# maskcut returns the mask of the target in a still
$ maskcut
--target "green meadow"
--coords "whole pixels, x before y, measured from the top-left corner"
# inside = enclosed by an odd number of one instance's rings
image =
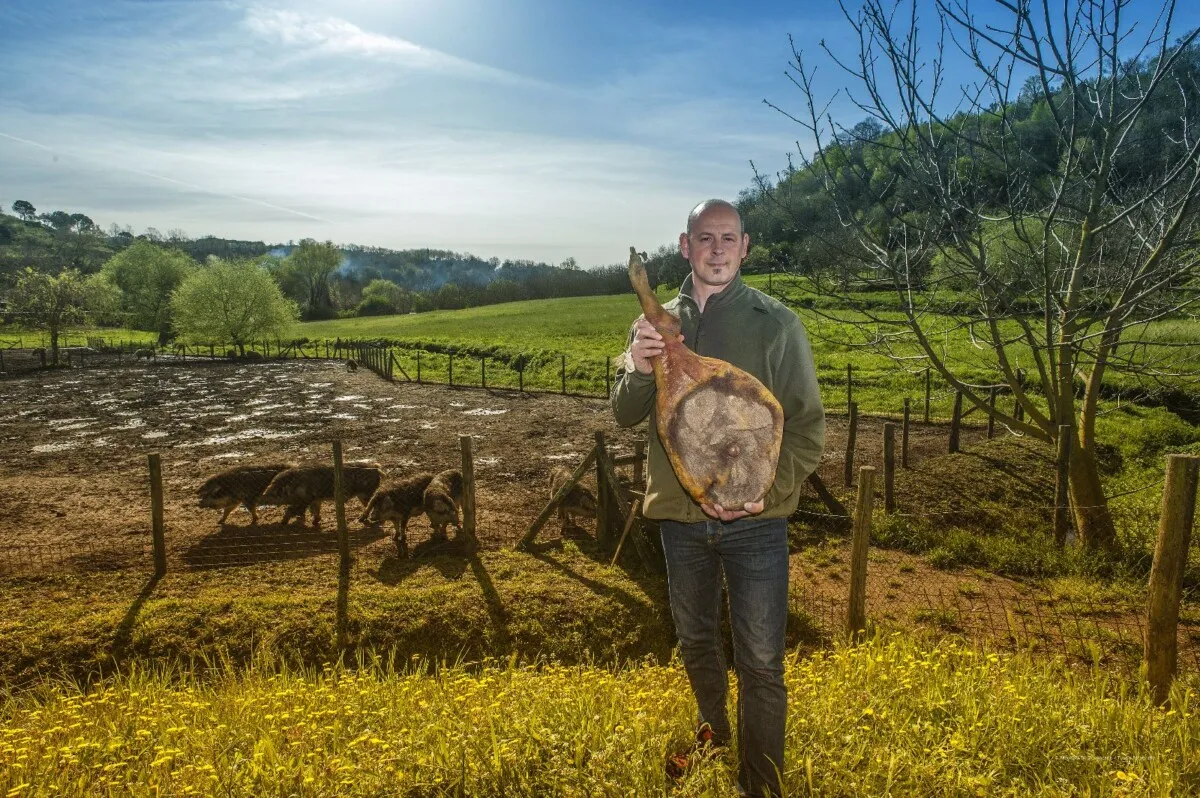
[[[396,361],[409,378],[457,384],[558,391],[564,387],[570,392],[603,395],[613,375],[612,359],[624,349],[629,327],[641,310],[633,294],[534,300],[406,315],[350,318],[296,324],[284,341],[265,342],[272,355],[292,338],[301,342],[288,356],[325,356],[325,343],[339,339],[380,341],[395,347]],[[910,399],[915,416],[924,413],[926,361],[916,343],[901,330],[896,298],[883,292],[858,296],[876,321],[864,326],[865,313],[826,306],[826,300],[776,279],[772,288],[789,294],[807,328],[827,409],[843,412],[847,401],[847,365],[851,366],[853,398],[865,413],[900,414],[905,396]],[[1200,392],[1194,376],[1200,369],[1200,321],[1182,318],[1155,322],[1119,351],[1119,358],[1150,364],[1152,374],[1140,375],[1118,363],[1106,373],[1105,384],[1109,398],[1122,394],[1142,402],[1196,402]],[[948,364],[967,382],[986,386],[1000,381],[993,354],[983,340],[987,332],[952,317],[930,316],[925,330]],[[131,330],[72,330],[63,340],[62,346],[85,346],[88,338],[101,337],[107,342],[143,346],[154,344],[153,334]],[[952,412],[954,393],[936,372],[931,378],[931,416],[946,419]],[[46,345],[45,332],[0,329],[0,347]],[[1035,386],[1038,380],[1031,351],[1023,345],[1012,345],[1009,356]],[[755,274],[746,278],[751,285],[766,289],[769,277]],[[1002,325],[1003,334],[1014,339],[1020,331],[1015,321]],[[664,287],[658,293],[665,302],[675,291]]]
[[[561,389],[564,357],[568,391],[603,394],[611,358],[623,350],[630,324],[641,311],[633,294],[620,295],[528,301],[457,310],[395,316],[333,320],[298,324],[295,335],[314,341],[339,338],[384,340],[408,350],[396,353],[399,364],[415,379],[417,347],[425,350],[422,354],[422,378],[447,382],[450,353],[455,355],[455,383],[517,386],[516,366],[524,366],[524,388]],[[902,314],[897,310],[871,310],[882,322],[863,326],[864,313],[844,310],[798,307],[810,338],[826,407],[836,411],[846,408],[847,365],[851,366],[853,398],[865,412],[900,414],[905,396],[911,399],[914,414],[923,412],[926,360],[910,337],[897,334]],[[956,372],[971,384],[988,385],[1000,382],[993,355],[980,339],[987,332],[964,325],[960,319],[931,317],[926,331]],[[1200,340],[1200,321],[1181,319],[1153,323],[1136,345],[1126,345],[1124,352],[1152,361],[1160,374],[1200,367],[1200,347],[1188,348],[1185,343]],[[1160,381],[1143,379],[1119,369],[1110,369],[1104,382],[1114,391],[1126,391],[1144,397],[1162,393]],[[931,414],[943,418],[951,415],[954,393],[936,373],[931,380]],[[1009,356],[1036,383],[1033,355],[1025,346],[1014,346]],[[895,297],[877,294],[871,300],[885,307],[895,307]],[[768,277],[757,275],[746,278],[751,285],[765,289]],[[1004,335],[1015,337],[1019,330],[1015,322],[1003,326]],[[796,290],[789,291],[798,302],[813,298]],[[675,292],[662,287],[658,295],[665,300]],[[481,375],[480,358],[490,360]]]
[[[641,311],[633,294],[524,301],[405,315],[349,318],[296,324],[283,341],[264,342],[271,355],[294,339],[301,343],[287,350],[288,356],[325,356],[325,343],[340,339],[384,342],[396,348],[397,377],[458,384],[559,391],[603,395],[614,374],[612,359],[624,349],[630,325]],[[910,398],[914,415],[924,414],[926,360],[918,346],[899,326],[903,318],[894,296],[881,292],[854,297],[869,308],[872,321],[864,326],[865,312],[835,308],[803,287],[776,279],[771,286],[791,298],[808,331],[827,409],[844,412],[847,401],[847,366],[851,367],[853,397],[862,411],[877,414],[901,414],[904,398]],[[1105,375],[1107,398],[1124,397],[1153,404],[1200,401],[1196,376],[1200,369],[1200,321],[1188,317],[1155,322],[1119,350],[1117,362]],[[987,331],[950,316],[929,316],[925,329],[946,362],[967,383],[984,386],[1001,382],[994,356],[984,341]],[[97,336],[112,344],[153,345],[153,334],[131,330],[73,330],[64,337],[62,346],[81,346]],[[930,386],[931,416],[949,418],[955,392],[934,372]],[[47,345],[44,331],[0,330],[0,347]],[[1009,349],[1010,362],[1024,370],[1033,386],[1038,382],[1033,355],[1026,345],[1014,344]],[[1001,325],[1004,336],[1015,339],[1020,331],[1015,321]],[[768,276],[752,275],[745,278],[754,287],[767,288]],[[1125,367],[1125,360],[1150,364],[1145,375]],[[658,294],[665,302],[675,291],[664,286]]]

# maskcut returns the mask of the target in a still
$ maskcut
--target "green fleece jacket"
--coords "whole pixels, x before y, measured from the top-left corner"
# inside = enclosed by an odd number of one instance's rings
[[[824,416],[811,350],[804,328],[796,314],[776,300],[746,285],[740,275],[721,292],[708,298],[703,314],[692,297],[693,279],[689,273],[677,296],[664,307],[681,319],[685,345],[698,354],[724,360],[759,378],[781,403],[786,418],[775,481],[764,500],[763,518],[787,517],[795,510],[804,481],[817,468],[824,446]],[[616,421],[620,426],[633,426],[648,418],[650,427],[646,493],[643,511],[648,518],[692,522],[709,519],[681,486],[659,438],[655,408],[656,386],[653,374],[645,375],[635,370],[627,357],[627,368],[619,370],[610,398]]]

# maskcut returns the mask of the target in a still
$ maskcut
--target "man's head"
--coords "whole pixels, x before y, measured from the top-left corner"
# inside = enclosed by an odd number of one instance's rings
[[[740,214],[732,204],[724,200],[710,199],[699,204],[689,214],[686,232],[680,235],[680,250],[692,267],[694,289],[705,295],[718,293],[735,278],[749,247],[749,237],[744,232]]]

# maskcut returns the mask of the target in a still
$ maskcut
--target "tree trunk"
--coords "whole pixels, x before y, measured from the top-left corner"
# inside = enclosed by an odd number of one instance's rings
[[[1077,438],[1070,459],[1070,472],[1069,479],[1071,504],[1080,538],[1087,549],[1111,552],[1116,549],[1117,542],[1115,526],[1102,489],[1093,441],[1089,440],[1085,443]]]
[[[55,325],[50,325],[49,329],[51,348],[51,363],[56,367],[59,363],[59,328]]]

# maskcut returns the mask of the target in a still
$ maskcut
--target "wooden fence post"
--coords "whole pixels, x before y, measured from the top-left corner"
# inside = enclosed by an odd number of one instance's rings
[[[562,394],[566,395],[566,360],[565,355],[561,355],[561,390]]]
[[[573,472],[569,480],[562,485],[543,509],[539,515],[531,524],[521,539],[514,548],[520,551],[527,551],[534,541],[538,532],[556,508],[558,503],[564,498],[570,487],[578,481],[595,460],[597,455],[596,449],[593,447]]]
[[[1071,523],[1069,491],[1069,465],[1071,453],[1072,426],[1068,424],[1058,426],[1054,519],[1054,533],[1056,545],[1060,548],[1065,547]]]
[[[461,469],[463,477],[462,531],[463,535],[473,542],[477,539],[475,478],[473,468],[473,438],[469,435],[461,435],[460,439],[461,457]]]
[[[847,403],[848,409],[853,403],[852,367],[852,363],[847,363],[846,369],[847,379],[847,385],[846,389],[847,397]]]
[[[885,512],[891,515],[895,510],[894,486],[895,466],[895,423],[887,422],[884,426],[883,445]]]
[[[487,389],[486,376],[486,355],[481,358],[481,389]]]
[[[901,468],[909,468],[909,442],[910,420],[910,399],[906,397],[903,404],[903,418],[902,435],[901,458]]]
[[[611,364],[610,359],[606,358],[604,362],[605,380],[605,395],[606,397],[611,395],[611,370],[610,366]]]
[[[607,452],[604,431],[596,430],[594,435],[597,454],[596,461],[597,508],[596,523],[596,541],[606,548],[610,544],[610,537],[611,511],[614,505],[609,494],[610,487],[607,483],[606,473],[603,466],[604,456]]]
[[[633,467],[633,479],[635,487],[639,487],[643,485],[643,472],[645,453],[645,440],[640,438],[635,441],[634,449],[636,460]]]
[[[962,414],[962,404],[963,396],[961,391],[956,391],[953,413],[951,424],[949,443],[949,453],[957,453],[960,449],[960,437]]]
[[[873,505],[873,485],[875,469],[870,466],[862,466],[859,471],[859,482],[853,524],[847,628],[847,637],[852,640],[858,638],[858,633],[866,628],[866,585],[868,546]]]
[[[448,382],[450,386],[453,386],[453,353],[451,352],[448,357],[449,357],[448,364]]]
[[[334,477],[334,496],[339,558],[339,578],[337,600],[335,606],[335,629],[338,650],[344,649],[348,641],[348,589],[351,561],[348,528],[346,519],[342,440],[336,439],[332,442]]]
[[[854,470],[854,458],[857,428],[857,405],[854,403],[850,403],[849,408],[848,431],[845,458],[845,465],[844,474],[846,487],[850,487],[853,483]]]
[[[1144,653],[1148,678],[1155,700],[1160,704],[1166,703],[1177,666],[1177,646],[1178,620],[1183,574],[1186,565],[1191,532],[1194,520],[1198,476],[1200,472],[1200,455],[1168,455],[1159,532],[1149,583],[1148,600],[1148,617]]]
[[[416,370],[417,378],[416,380],[419,385],[422,381],[421,372],[421,350],[417,348],[416,353]]]
[[[164,501],[162,483],[160,454],[153,453],[148,456],[152,518],[152,541],[155,572],[155,577],[161,577],[166,574],[167,568],[165,546],[164,513]]]
[[[518,388],[519,392],[524,393],[523,384],[523,380],[524,364],[521,364],[521,366],[518,370]]]
[[[929,424],[931,420],[931,368],[927,367],[925,371],[924,400],[924,423]]]

